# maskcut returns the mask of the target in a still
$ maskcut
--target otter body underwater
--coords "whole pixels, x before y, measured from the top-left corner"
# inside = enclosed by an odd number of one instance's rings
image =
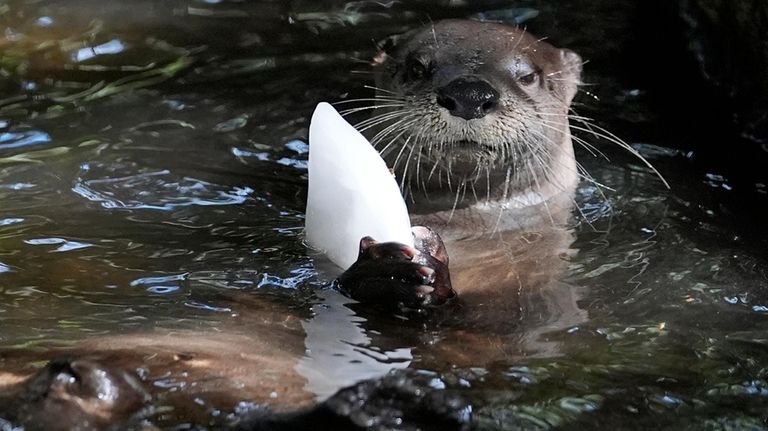
[[[57,358],[29,376],[0,372],[0,430],[83,431],[157,430],[164,426],[155,424],[151,420],[169,413],[175,409],[159,408],[139,375],[105,360]],[[434,377],[410,371],[394,371],[376,380],[365,380],[339,391],[323,402],[309,408],[295,409],[286,413],[275,413],[264,407],[242,408],[234,413],[225,416],[218,424],[203,420],[208,426],[196,427],[192,417],[187,417],[184,429],[235,429],[243,431],[272,431],[328,429],[351,431],[369,429],[374,426],[379,429],[469,430],[470,409],[466,402],[456,395],[429,388],[429,382]]]
[[[565,269],[573,237],[566,225],[570,218],[575,188],[579,179],[569,127],[569,109],[580,82],[582,59],[570,50],[556,48],[522,30],[500,24],[448,19],[389,40],[376,61],[376,97],[372,116],[356,126],[372,135],[371,141],[394,171],[409,206],[412,222],[432,229],[415,228],[418,252],[402,244],[379,244],[369,238],[362,241],[360,258],[338,280],[342,292],[364,302],[418,309],[433,308],[453,297],[452,283],[461,306],[455,319],[460,321],[458,332],[480,332],[531,341],[524,349],[544,353],[553,347],[536,343],[537,334],[581,322],[585,315],[577,306],[578,290],[559,281]],[[447,251],[451,255],[449,276]],[[445,241],[445,249],[434,231]]]

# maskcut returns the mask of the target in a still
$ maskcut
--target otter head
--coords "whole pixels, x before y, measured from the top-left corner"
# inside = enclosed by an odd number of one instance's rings
[[[385,43],[384,53],[377,58],[378,110],[366,125],[379,127],[372,141],[396,170],[406,184],[429,187],[436,179],[441,185],[488,179],[488,189],[512,188],[520,192],[537,188],[537,184],[552,181],[555,173],[569,168],[576,175],[572,159],[572,146],[568,129],[568,109],[580,83],[581,58],[572,51],[556,48],[519,29],[499,24],[448,19],[391,39]]]
[[[98,430],[119,428],[114,424],[122,424],[143,408],[150,397],[136,377],[124,371],[94,361],[82,359],[73,360],[59,359],[52,361],[22,384],[15,392],[8,410],[13,420],[29,430]]]

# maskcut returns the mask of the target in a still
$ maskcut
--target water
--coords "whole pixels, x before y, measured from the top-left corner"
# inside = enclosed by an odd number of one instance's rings
[[[739,197],[764,202],[765,186],[757,184],[751,194],[741,194],[717,168],[702,173],[664,132],[638,89],[624,88],[607,56],[614,47],[600,38],[618,24],[614,21],[585,26],[595,15],[609,17],[623,2],[593,2],[578,11],[557,9],[547,2],[526,2],[511,10],[489,0],[466,8],[431,3],[407,6],[360,2],[276,2],[140,1],[127,3],[71,1],[10,1],[0,5],[5,38],[0,40],[0,63],[4,71],[0,109],[0,329],[0,362],[7,371],[28,371],[67,345],[92,354],[128,347],[149,353],[190,351],[210,361],[217,374],[229,377],[229,398],[201,389],[197,404],[181,400],[199,375],[147,359],[148,378],[163,405],[176,406],[176,414],[161,409],[152,420],[165,428],[189,422],[213,423],[235,410],[237,399],[281,406],[304,405],[358,379],[378,375],[390,367],[422,368],[439,373],[435,385],[456,391],[473,403],[474,418],[482,429],[565,428],[766,429],[768,296],[763,231],[733,203]],[[527,20],[533,30],[592,59],[585,72],[601,102],[582,94],[577,108],[637,146],[671,182],[671,191],[633,158],[596,141],[612,161],[579,154],[596,180],[614,189],[603,194],[583,183],[577,197],[585,217],[574,229],[574,254],[558,282],[584,293],[578,303],[586,321],[531,337],[552,347],[549,354],[526,350],[454,366],[439,355],[441,342],[454,336],[455,329],[426,327],[349,307],[337,293],[323,289],[330,277],[317,258],[304,247],[301,236],[306,189],[306,140],[308,119],[316,102],[365,95],[371,78],[364,61],[375,53],[374,41],[431,19],[477,13]]]

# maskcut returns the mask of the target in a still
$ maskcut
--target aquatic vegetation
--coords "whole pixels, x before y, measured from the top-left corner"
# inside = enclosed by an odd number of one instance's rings
[[[80,105],[84,103],[117,94],[151,86],[178,75],[194,62],[193,53],[186,49],[175,47],[161,40],[150,37],[138,43],[126,42],[116,38],[107,40],[109,34],[102,21],[97,19],[90,22],[86,29],[65,28],[57,32],[46,31],[46,26],[29,26],[26,32],[18,32],[0,42],[0,73],[18,83],[22,90],[21,94],[3,98],[0,102],[0,115],[54,114]]]

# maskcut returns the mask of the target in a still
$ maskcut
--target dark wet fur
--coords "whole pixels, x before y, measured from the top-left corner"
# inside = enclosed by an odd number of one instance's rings
[[[470,406],[458,396],[444,390],[431,389],[427,383],[433,377],[411,370],[396,370],[379,379],[365,381],[341,390],[320,405],[308,411],[281,415],[270,415],[264,412],[258,412],[241,421],[237,429],[241,431],[306,431],[323,429],[345,431],[353,431],[370,429],[385,430],[413,430],[460,431],[470,429]]]
[[[265,408],[248,412],[230,427],[243,431],[332,430],[349,431],[370,429],[391,430],[469,430],[472,409],[463,399],[449,391],[430,388],[430,382],[436,376],[411,370],[394,370],[382,378],[367,380],[340,390],[326,401],[308,409],[288,413],[276,414]],[[147,407],[151,399],[141,386],[137,377],[116,368],[95,361],[79,359],[55,359],[11,391],[0,395],[0,416],[29,431],[41,430],[50,431],[64,430],[107,431],[142,428],[141,422],[151,414]],[[108,415],[102,418],[79,408],[77,401],[94,401],[105,384],[119,389],[117,397],[95,412]]]
[[[361,240],[358,260],[337,279],[337,284],[342,292],[356,300],[387,309],[419,309],[443,305],[455,297],[455,293],[451,286],[450,275],[448,269],[448,257],[440,237],[430,229],[418,227],[420,235],[415,238],[416,253],[409,247],[395,242],[379,243],[367,236]],[[424,275],[424,268],[430,268],[435,272],[430,275]],[[429,293],[424,292],[424,287],[434,289]]]
[[[140,384],[138,377],[114,367],[86,359],[75,359],[61,358],[53,360],[27,380],[0,397],[0,415],[18,426],[28,431],[62,431],[75,429],[83,431],[95,430],[116,430],[125,429],[142,415],[142,411],[150,399],[149,395]],[[97,417],[78,403],[88,406],[104,417]],[[101,395],[106,390],[110,390],[114,398],[103,399]]]

